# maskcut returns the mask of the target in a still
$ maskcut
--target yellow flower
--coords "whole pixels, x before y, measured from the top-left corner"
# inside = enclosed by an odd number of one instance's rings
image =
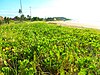
[[[9,48],[7,47],[4,49],[9,50]]]
[[[5,49],[2,50],[5,51]]]
[[[12,49],[13,52],[16,52],[14,51],[16,50]]]

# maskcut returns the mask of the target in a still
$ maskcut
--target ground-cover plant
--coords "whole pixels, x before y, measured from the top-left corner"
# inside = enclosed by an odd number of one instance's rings
[[[65,27],[39,22],[40,23],[23,23],[11,25],[7,26],[9,25],[0,26],[0,72],[5,75],[99,75],[100,73],[100,34],[98,30],[98,34],[95,30],[91,29],[81,29],[69,27]]]

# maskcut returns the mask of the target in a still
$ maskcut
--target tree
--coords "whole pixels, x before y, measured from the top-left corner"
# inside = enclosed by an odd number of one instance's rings
[[[10,19],[8,18],[10,17],[4,17],[4,22],[9,24]]]
[[[30,20],[31,20],[31,16],[27,15],[27,19]]]
[[[33,16],[32,21],[39,21],[39,17],[34,17]]]
[[[7,23],[7,19],[8,18],[4,17],[4,22]]]
[[[35,21],[43,21],[43,18],[35,17],[34,17],[30,20]]]
[[[17,15],[16,17],[15,15],[14,20],[19,20],[20,19]]]
[[[43,18],[39,18],[39,21],[43,21]]]
[[[23,19],[25,18],[23,14],[21,16],[21,20],[25,20]]]
[[[11,18],[7,17],[7,23],[9,24],[10,19]]]

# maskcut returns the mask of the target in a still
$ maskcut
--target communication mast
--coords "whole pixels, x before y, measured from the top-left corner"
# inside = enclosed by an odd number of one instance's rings
[[[30,9],[30,19],[31,17],[31,6],[29,7]]]

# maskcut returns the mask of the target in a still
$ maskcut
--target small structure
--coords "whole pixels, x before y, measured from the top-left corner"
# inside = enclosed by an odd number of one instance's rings
[[[54,21],[56,21],[56,18],[54,18]]]
[[[3,21],[4,19],[1,15],[0,17],[0,21]]]

